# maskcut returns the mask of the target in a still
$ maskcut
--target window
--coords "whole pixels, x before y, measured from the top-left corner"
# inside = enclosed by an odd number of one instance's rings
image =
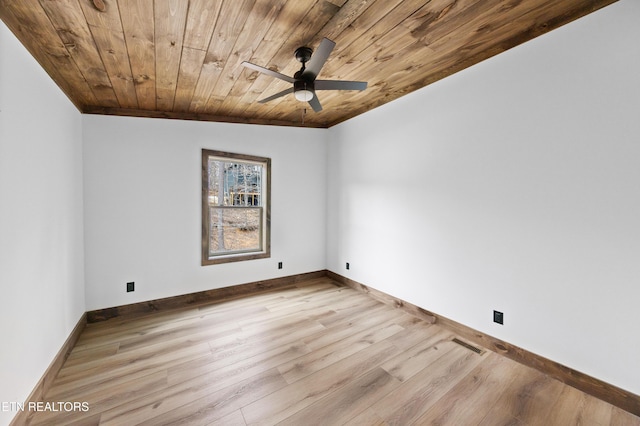
[[[202,149],[202,265],[206,265],[270,257],[270,168],[271,160],[267,158]]]

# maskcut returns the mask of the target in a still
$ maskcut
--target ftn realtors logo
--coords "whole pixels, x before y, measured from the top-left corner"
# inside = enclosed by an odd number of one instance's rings
[[[16,412],[20,411],[39,412],[85,412],[89,411],[89,402],[54,402],[30,401],[25,403],[15,402],[0,402],[0,411],[5,412]]]

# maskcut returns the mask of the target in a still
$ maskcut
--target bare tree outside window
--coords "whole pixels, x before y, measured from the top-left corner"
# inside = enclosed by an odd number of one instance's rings
[[[270,159],[266,158],[207,150],[202,150],[203,196],[202,204],[203,220],[202,265],[268,257],[270,256],[269,243],[269,229],[270,215],[269,205]]]

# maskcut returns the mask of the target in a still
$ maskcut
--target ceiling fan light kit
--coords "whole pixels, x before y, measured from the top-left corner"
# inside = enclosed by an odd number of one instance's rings
[[[308,83],[302,80],[298,80],[294,82],[294,95],[296,99],[300,101],[307,102],[313,99],[314,95],[314,91],[313,82]]]
[[[364,90],[367,86],[367,82],[335,80],[316,80],[317,77],[335,46],[336,43],[324,37],[314,55],[311,48],[304,46],[297,49],[294,54],[297,60],[302,63],[302,68],[291,77],[246,61],[241,64],[246,67],[287,82],[293,84],[293,86],[276,94],[258,101],[260,103],[265,103],[293,92],[295,98],[300,101],[307,102],[315,112],[321,111],[322,107],[317,97],[316,90]]]

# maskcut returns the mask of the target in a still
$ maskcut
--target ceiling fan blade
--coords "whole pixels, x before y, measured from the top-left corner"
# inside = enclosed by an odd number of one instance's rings
[[[291,87],[266,98],[258,101],[260,103],[265,103],[278,98],[286,95],[293,92],[294,91],[293,87]]]
[[[288,76],[254,64],[249,62],[243,61],[242,65],[246,67],[260,72],[267,75],[283,80],[292,84],[295,80],[293,78]]]
[[[352,81],[334,80],[316,80],[314,84],[316,90],[357,90],[361,91],[367,89],[367,82]]]
[[[316,95],[314,94],[313,98],[309,101],[308,102],[315,112],[318,112],[322,111],[322,107]]]
[[[307,62],[305,66],[305,70],[302,74],[303,77],[308,78],[315,79],[324,65],[335,46],[335,42],[332,41],[324,37],[320,44],[316,50],[312,55],[311,59]]]

